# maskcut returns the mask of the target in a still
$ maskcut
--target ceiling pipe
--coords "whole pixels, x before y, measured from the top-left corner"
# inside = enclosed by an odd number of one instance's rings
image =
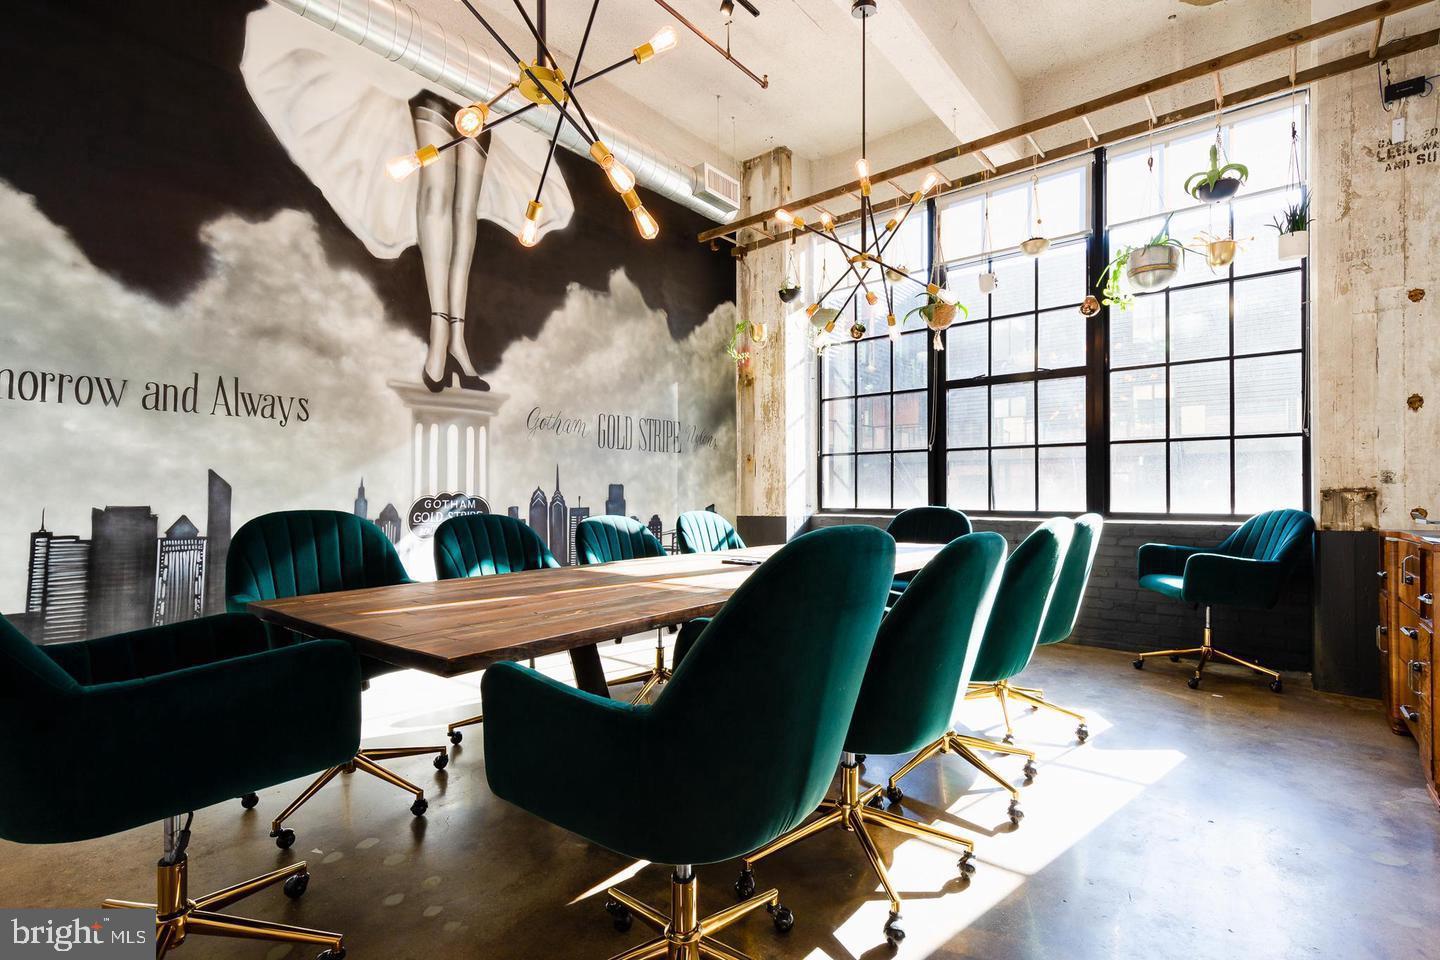
[[[516,73],[516,65],[494,60],[475,48],[463,34],[452,35],[433,21],[419,14],[410,4],[391,0],[270,0],[275,3],[458,96],[462,102],[489,101]],[[731,213],[696,196],[693,169],[597,120],[594,126],[618,159],[630,169],[641,186],[722,224],[730,220]],[[552,110],[528,110],[516,119],[547,138],[555,132],[551,121],[561,122]],[[588,159],[589,147],[570,124],[562,124],[559,145]],[[494,117],[504,115],[497,106]]]

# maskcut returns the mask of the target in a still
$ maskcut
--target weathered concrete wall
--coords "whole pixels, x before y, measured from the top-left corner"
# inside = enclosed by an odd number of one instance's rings
[[[1320,494],[1341,488],[1375,488],[1381,527],[1408,526],[1410,509],[1420,506],[1440,518],[1440,332],[1435,329],[1440,288],[1440,207],[1440,94],[1405,102],[1388,113],[1381,107],[1375,70],[1365,69],[1321,82],[1312,93],[1312,290],[1311,323],[1314,365],[1312,419],[1315,478]],[[1440,72],[1440,54],[1432,49],[1389,64],[1394,79]],[[1353,32],[1318,44],[1320,57],[1326,60],[1365,49],[1369,37]],[[1322,518],[1322,525],[1337,529],[1368,526],[1362,511]],[[1400,145],[1389,144],[1391,120],[1406,117],[1408,138]],[[1407,20],[1386,30],[1386,39],[1432,24]],[[1352,3],[1316,3],[1315,17],[1331,16]]]

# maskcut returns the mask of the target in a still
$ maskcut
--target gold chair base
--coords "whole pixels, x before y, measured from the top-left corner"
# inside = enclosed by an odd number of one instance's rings
[[[103,900],[103,907],[156,910],[156,960],[181,945],[191,936],[211,936],[285,943],[311,944],[324,947],[320,960],[341,960],[345,955],[342,934],[223,914],[216,911],[278,883],[284,883],[287,895],[296,898],[303,894],[309,880],[307,863],[302,861],[192,900],[187,895],[187,861],[182,854],[175,864],[157,864],[157,903],[145,903],[112,899]]]
[[[736,894],[747,897],[754,889],[753,865],[771,854],[832,826],[838,826],[854,834],[890,902],[890,914],[884,932],[893,945],[903,939],[904,933],[900,926],[902,900],[867,829],[867,825],[887,828],[932,842],[959,846],[963,852],[958,864],[962,874],[967,877],[974,872],[973,856],[974,845],[971,840],[930,825],[919,823],[878,808],[878,799],[883,787],[876,785],[861,792],[859,781],[859,766],[851,755],[842,764],[842,789],[840,798],[822,803],[817,817],[750,854],[742,860],[742,873],[736,883]]]
[[[627,930],[632,919],[636,919],[657,932],[659,936],[614,956],[610,960],[646,960],[663,957],[667,960],[752,960],[749,956],[715,939],[715,934],[763,906],[770,913],[778,930],[785,932],[793,926],[793,915],[779,903],[778,890],[770,889],[702,919],[698,918],[697,881],[687,867],[680,867],[672,876],[672,905],[669,916],[613,887],[607,891],[606,909],[613,917],[618,929]]]
[[[996,682],[972,683],[965,695],[965,700],[970,700],[995,697],[999,703],[1006,729],[1005,744],[1013,743],[1014,733],[1009,711],[1009,701],[1013,699],[1036,709],[1043,707],[1079,721],[1075,731],[1077,740],[1082,744],[1088,739],[1089,731],[1085,715],[1058,705],[1045,698],[1043,692],[1037,688],[1019,687],[1006,680]]]
[[[1270,687],[1276,693],[1282,692],[1282,680],[1279,672],[1213,647],[1211,640],[1211,620],[1210,609],[1207,605],[1205,612],[1205,624],[1201,645],[1193,648],[1154,651],[1138,654],[1131,664],[1137,669],[1143,669],[1146,659],[1153,657],[1167,656],[1175,660],[1187,656],[1196,656],[1198,661],[1192,677],[1186,683],[1192,689],[1197,689],[1200,685],[1205,666],[1212,660],[1217,659],[1237,665],[1271,678]]]
[[[1006,743],[996,743],[983,738],[968,736],[949,731],[939,739],[923,749],[898,769],[888,780],[885,796],[893,803],[898,803],[904,798],[898,782],[919,766],[936,755],[954,752],[1009,793],[1011,798],[1008,813],[1012,823],[1018,825],[1024,815],[1020,805],[1020,791],[979,756],[979,750],[1026,757],[1024,769],[1027,784],[1039,771],[1035,765],[1036,755],[1033,751]]]
[[[428,754],[435,754],[433,766],[440,771],[448,764],[448,752],[445,746],[364,749],[349,763],[330,768],[321,774],[271,822],[271,835],[280,849],[288,849],[295,841],[294,831],[284,827],[284,822],[334,778],[340,774],[361,771],[408,792],[414,797],[410,810],[414,816],[423,816],[429,807],[423,789],[383,767],[378,761]]]
[[[657,631],[657,642],[655,650],[655,666],[649,669],[607,681],[610,686],[619,686],[643,681],[642,689],[628,702],[633,705],[644,702],[652,690],[660,684],[669,681],[672,677],[672,672],[665,664],[665,654],[663,642],[663,634]]]

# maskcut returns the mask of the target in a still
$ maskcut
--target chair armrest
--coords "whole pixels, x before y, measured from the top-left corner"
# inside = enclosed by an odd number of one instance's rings
[[[1190,556],[1203,552],[1205,548],[1163,544],[1149,543],[1141,546],[1137,553],[1137,575],[1140,579],[1151,574],[1174,575],[1181,575],[1185,569],[1186,562]]]
[[[238,614],[224,614],[184,622],[148,628],[82,641],[44,645],[40,648],[80,684],[93,684],[131,680],[264,651],[270,646],[265,625],[254,617]]]
[[[1186,560],[1184,572],[1183,598],[1188,602],[1264,608],[1273,607],[1278,600],[1286,570],[1282,562],[1274,560],[1257,560],[1212,553],[1199,553]]]

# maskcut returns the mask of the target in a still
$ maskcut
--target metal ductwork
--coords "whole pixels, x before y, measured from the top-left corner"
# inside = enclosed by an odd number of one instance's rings
[[[270,0],[277,4],[389,61],[410,70],[433,85],[451,91],[466,101],[490,100],[515,73],[515,64],[497,61],[472,46],[464,35],[451,35],[439,25],[418,13],[410,4],[393,0]],[[630,168],[641,186],[718,222],[728,222],[732,213],[696,195],[693,170],[593,117],[597,131],[620,161]],[[515,120],[548,137],[553,133],[554,110],[530,110]],[[569,123],[563,124],[559,144],[577,154],[589,157],[588,146]]]

